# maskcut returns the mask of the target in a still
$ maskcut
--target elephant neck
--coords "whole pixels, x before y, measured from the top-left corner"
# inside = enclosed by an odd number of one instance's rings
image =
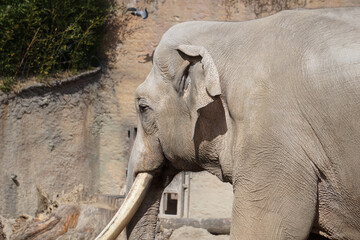
[[[231,144],[232,134],[233,134],[231,128],[228,127],[229,131],[227,133],[224,137],[223,143],[221,147],[218,149],[220,149],[219,154],[219,166],[221,170],[221,173],[222,177],[220,180],[224,182],[228,182],[232,184],[233,183],[232,179],[233,173],[233,158],[231,153],[233,148]]]
[[[198,159],[198,162],[203,169],[218,177],[221,181],[226,182],[232,183],[232,173],[233,165],[230,157],[225,155],[227,147],[226,144],[226,140],[228,133],[217,137],[214,141],[205,143],[200,145],[199,150],[202,159]]]

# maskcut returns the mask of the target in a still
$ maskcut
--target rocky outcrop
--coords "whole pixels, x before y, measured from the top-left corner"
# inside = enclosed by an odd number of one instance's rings
[[[117,209],[107,208],[92,204],[63,204],[51,213],[41,214],[34,218],[26,215],[22,215],[15,219],[7,220],[3,218],[0,218],[0,239],[22,240],[25,239],[36,239],[40,240],[45,239],[49,240],[52,239],[94,239],[101,231],[105,225],[109,222]],[[6,231],[2,231],[5,225],[7,227]],[[119,237],[119,239],[123,239],[123,237]]]
[[[117,128],[113,126],[118,118],[113,118],[117,113],[120,118],[117,99],[112,89],[113,81],[97,72],[92,75],[58,82],[51,87],[44,85],[31,86],[16,94],[0,95],[0,114],[1,118],[0,131],[0,162],[2,167],[0,171],[0,214],[6,217],[14,217],[19,214],[25,214],[34,215],[39,206],[37,202],[38,196],[37,186],[50,195],[50,199],[54,199],[80,185],[83,186],[83,192],[89,195],[95,195],[101,193],[120,194],[122,181],[125,175],[126,162],[121,163],[120,150],[112,149],[112,141],[117,144],[116,138]],[[118,153],[118,155],[104,159],[102,149],[105,144],[110,155]],[[108,134],[104,143],[103,135],[105,129],[104,125],[111,127],[114,134]],[[118,171],[117,175],[110,172]],[[14,180],[11,175],[16,176]]]

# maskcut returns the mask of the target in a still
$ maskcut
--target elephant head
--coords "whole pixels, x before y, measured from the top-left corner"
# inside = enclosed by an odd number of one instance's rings
[[[163,37],[154,53],[152,70],[146,79],[137,89],[135,95],[135,105],[138,116],[138,123],[137,134],[131,154],[128,170],[128,184],[136,188],[140,187],[141,191],[150,188],[149,192],[152,196],[147,196],[145,201],[140,208],[128,227],[128,234],[131,239],[151,239],[151,234],[146,238],[143,234],[151,232],[155,233],[156,216],[162,192],[173,176],[178,172],[183,170],[190,171],[196,171],[207,170],[226,181],[219,162],[219,156],[223,146],[223,137],[227,133],[226,114],[226,108],[221,96],[221,89],[218,71],[212,57],[204,46],[190,44],[180,35],[178,30],[170,29]],[[116,236],[129,221],[130,217],[122,223],[110,224],[112,227],[105,229],[100,236]],[[133,189],[128,196],[129,202],[140,205],[140,199],[138,202],[132,199]],[[143,198],[144,193],[135,193],[139,198]],[[137,210],[128,210],[130,216]],[[112,222],[118,222],[115,216]],[[127,207],[128,201],[122,205]],[[111,230],[115,225],[117,230]],[[109,239],[106,237],[98,239]],[[175,33],[178,37],[174,38]]]

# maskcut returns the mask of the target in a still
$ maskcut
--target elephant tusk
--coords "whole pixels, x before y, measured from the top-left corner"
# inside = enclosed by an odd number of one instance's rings
[[[99,235],[97,236],[95,240],[112,240],[117,238],[117,237],[122,231],[130,221],[136,212],[143,200],[154,176],[148,173],[139,173],[136,177],[134,182],[131,188],[122,205],[112,219]]]

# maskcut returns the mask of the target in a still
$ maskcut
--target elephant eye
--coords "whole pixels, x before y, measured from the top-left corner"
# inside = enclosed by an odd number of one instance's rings
[[[148,105],[140,104],[139,105],[139,109],[140,113],[142,113],[146,112],[149,108],[149,106]]]

